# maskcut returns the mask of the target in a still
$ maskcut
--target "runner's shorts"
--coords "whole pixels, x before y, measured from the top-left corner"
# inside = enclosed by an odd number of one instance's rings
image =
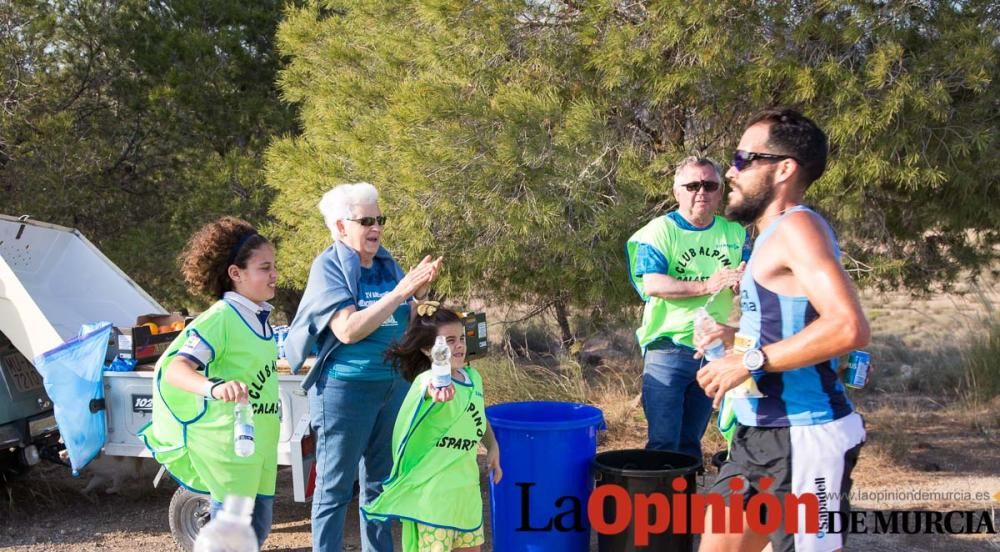
[[[839,511],[849,515],[850,508],[847,496],[851,488],[851,474],[866,436],[862,417],[857,412],[825,424],[783,427],[751,427],[738,425],[732,444],[731,460],[723,466],[711,492],[718,493],[727,498],[734,493],[729,482],[734,478],[742,478],[745,501],[761,490],[759,483],[764,475],[775,479],[766,491],[780,497],[787,492],[796,495],[813,492],[819,500],[820,518],[820,531],[814,534],[804,533],[804,520],[799,520],[800,532],[788,535],[784,530],[784,520],[770,537],[774,552],[825,552],[837,550],[844,546],[843,534],[825,532],[828,516],[824,513]],[[774,514],[765,512],[765,516]]]

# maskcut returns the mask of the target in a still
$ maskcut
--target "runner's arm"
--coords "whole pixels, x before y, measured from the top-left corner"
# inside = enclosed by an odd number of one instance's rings
[[[861,307],[855,287],[835,255],[832,243],[821,221],[809,213],[790,214],[780,228],[781,250],[785,252],[788,266],[805,295],[816,310],[818,317],[800,332],[791,337],[763,347],[767,360],[765,371],[782,372],[822,362],[867,345],[870,338],[870,329]]]

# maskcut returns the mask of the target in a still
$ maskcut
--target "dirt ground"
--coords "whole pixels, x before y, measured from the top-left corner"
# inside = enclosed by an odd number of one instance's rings
[[[87,477],[73,478],[65,467],[44,464],[25,476],[0,485],[0,549],[15,551],[99,551],[104,552],[177,550],[167,523],[167,507],[176,486],[168,480],[157,490],[149,485],[156,466],[147,465],[141,479],[130,482],[119,494],[87,498],[80,494]],[[906,424],[917,435],[903,462],[889,462],[887,447],[866,448],[857,467],[855,490],[868,494],[854,505],[861,510],[997,510],[1000,502],[953,499],[947,500],[879,499],[878,493],[921,490],[928,492],[1000,492],[1000,446],[979,437],[967,426],[927,407],[919,417]],[[972,536],[925,535],[851,535],[848,549],[878,552],[903,551],[968,552],[1000,549],[998,535]],[[310,550],[309,505],[292,502],[290,472],[286,469],[280,472],[273,529],[264,550]],[[884,411],[885,401],[896,402],[901,399],[882,397],[862,403],[859,409],[875,413],[869,417],[870,442],[886,438],[883,432],[894,430],[879,413]],[[345,550],[359,551],[357,508],[351,505]],[[711,485],[713,469],[698,484]],[[489,516],[485,513],[488,543],[490,539]],[[623,446],[618,440],[609,443],[615,448]],[[597,550],[596,535],[591,548]],[[484,492],[484,505],[490,502]],[[907,412],[922,411],[907,407]],[[493,550],[488,544],[483,551]]]
[[[150,485],[156,469],[149,460],[141,478],[128,483],[120,493],[110,495],[102,493],[89,498],[81,494],[88,478],[85,472],[80,478],[73,478],[68,468],[54,465],[42,465],[25,476],[8,481],[6,486],[1,486],[3,505],[0,509],[0,550],[21,551],[154,551],[179,549],[169,531],[167,515],[169,503],[178,485],[166,478],[159,489]],[[310,505],[292,501],[291,470],[281,469],[279,477],[272,532],[264,546],[264,550],[310,551]],[[356,499],[349,510],[344,550],[361,551]],[[397,526],[396,539],[398,547],[399,537]]]
[[[913,389],[911,377],[920,377],[920,361],[935,367],[940,357],[953,362],[954,354],[934,340],[953,345],[956,330],[977,306],[966,299],[948,297],[917,301],[903,294],[865,294],[866,308],[878,341],[872,345],[873,355],[880,360],[873,383],[860,392],[852,391],[850,396],[866,419],[868,439],[854,473],[854,508],[861,510],[991,511],[996,528],[1000,525],[1000,398],[973,410],[955,401],[948,389]],[[168,480],[158,490],[149,485],[157,467],[150,462],[142,476],[126,485],[121,493],[88,499],[80,494],[87,481],[86,475],[76,479],[62,466],[42,465],[21,477],[6,481],[0,478],[0,551],[95,551],[108,552],[177,550],[168,528],[167,509],[176,484]],[[642,447],[646,424],[635,396],[639,368],[635,365],[622,371],[623,383],[616,394],[587,395],[589,401],[603,409],[610,430],[598,449],[605,450]],[[1000,551],[1000,535],[961,536],[922,534],[907,535],[863,534],[849,537],[847,550],[879,552],[975,552]],[[284,468],[280,473],[273,528],[264,550],[310,550],[310,506],[292,501],[290,471]],[[349,508],[345,550],[360,551],[357,506]],[[721,447],[717,434],[710,428],[704,446],[710,452]],[[712,483],[714,469],[698,481],[702,489]],[[1000,305],[1000,285],[992,289],[993,306]],[[487,543],[491,541],[488,512],[485,512]],[[596,535],[591,548],[597,550]]]

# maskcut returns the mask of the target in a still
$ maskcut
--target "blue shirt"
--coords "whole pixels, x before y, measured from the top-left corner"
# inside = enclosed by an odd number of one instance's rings
[[[401,339],[406,329],[410,314],[410,304],[404,301],[375,331],[356,343],[344,344],[335,349],[327,362],[329,376],[344,380],[379,381],[392,379],[397,376],[392,366],[384,358],[385,353],[391,344]],[[394,289],[398,282],[394,275],[392,268],[385,259],[376,258],[370,268],[361,267],[357,300],[344,302],[339,308],[354,306],[360,311],[373,304]]]

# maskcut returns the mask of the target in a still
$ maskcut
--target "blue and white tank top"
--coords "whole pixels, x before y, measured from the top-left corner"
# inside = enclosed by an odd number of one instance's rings
[[[766,373],[755,380],[764,398],[726,398],[731,402],[739,423],[745,426],[780,427],[822,424],[841,418],[853,412],[853,408],[837,375],[837,357],[817,364],[779,373]],[[754,257],[784,218],[793,212],[806,211],[822,220],[828,232],[838,259],[840,252],[835,235],[827,222],[819,214],[804,206],[797,206],[788,210],[766,228],[757,239],[740,284],[741,305],[740,334],[755,339],[759,348],[793,336],[819,316],[806,296],[790,296],[780,294],[766,288],[753,278]]]

